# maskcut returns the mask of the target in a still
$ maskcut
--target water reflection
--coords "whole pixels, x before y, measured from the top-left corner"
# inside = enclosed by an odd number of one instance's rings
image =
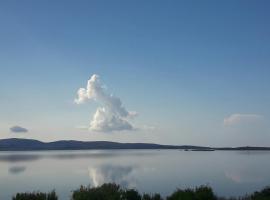
[[[63,153],[51,155],[47,156],[47,157],[55,159],[72,159],[89,158],[100,158],[115,157],[120,155],[112,152],[91,152],[89,153]]]
[[[37,154],[5,154],[1,155],[0,153],[0,161],[7,162],[14,162],[29,161],[33,161],[38,160],[41,156]]]
[[[136,182],[134,176],[131,174],[134,172],[135,168],[134,166],[122,166],[106,165],[102,165],[100,166],[94,167],[90,167],[88,168],[90,180],[93,185],[96,186],[102,185],[104,183],[113,183],[111,182],[117,183],[124,187],[134,187],[136,186]]]
[[[246,183],[256,183],[261,182],[265,179],[263,178],[266,176],[261,173],[253,171],[246,169],[238,170],[240,169],[231,169],[233,170],[225,171],[225,176],[232,181],[239,184]]]
[[[199,185],[208,183],[214,189],[215,193],[221,196],[234,196],[243,195],[260,189],[270,184],[270,176],[269,172],[270,164],[270,153],[261,152],[235,152],[215,151],[210,153],[204,152],[191,152],[167,150],[140,150],[91,150],[89,151],[69,151],[17,152],[0,152],[0,199],[11,199],[12,195],[19,191],[30,191],[34,190],[47,191],[56,189],[60,195],[59,200],[64,200],[69,199],[71,191],[81,185],[88,185],[97,186],[107,182],[115,182],[125,187],[132,188],[134,187],[141,192],[146,192],[151,193],[158,192],[165,196],[170,193],[176,188],[194,187]]]
[[[93,150],[92,152],[91,150],[87,152],[79,151],[78,152],[74,151],[70,152],[71,151],[63,151],[59,152],[55,151],[47,152],[46,151],[42,152],[35,152],[31,153],[27,152],[20,152],[16,153],[12,152],[11,154],[10,152],[4,153],[0,152],[0,162],[12,162],[35,161],[41,159],[47,158],[54,159],[68,159],[66,160],[72,159],[93,158],[106,158],[117,157],[126,156],[128,152],[128,155],[135,156],[149,156],[149,155],[153,156],[157,154],[157,152],[133,151],[135,152],[126,151],[109,150],[97,151]]]
[[[24,166],[13,166],[9,168],[9,173],[12,174],[19,174],[25,171],[26,169],[26,167]]]

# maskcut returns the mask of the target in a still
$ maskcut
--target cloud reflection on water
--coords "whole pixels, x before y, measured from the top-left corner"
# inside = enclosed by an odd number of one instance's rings
[[[95,187],[103,184],[104,183],[115,183],[119,184],[124,187],[135,187],[136,185],[136,181],[134,176],[133,175],[135,168],[134,166],[126,166],[106,165],[102,165],[100,166],[94,167],[90,167],[88,168],[90,180],[91,182]]]
[[[264,179],[262,174],[249,171],[245,170],[238,170],[234,169],[236,170],[231,170],[225,171],[225,176],[232,181],[239,184],[246,183],[253,183],[262,182]]]

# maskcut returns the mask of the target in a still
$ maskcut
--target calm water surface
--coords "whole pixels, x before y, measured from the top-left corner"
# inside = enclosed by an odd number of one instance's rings
[[[261,189],[265,186],[270,185],[270,152],[248,152],[226,151],[202,152],[171,150],[103,150],[101,151],[54,151],[32,152],[0,152],[0,199],[5,200],[10,199],[17,192],[21,192],[37,190],[46,192],[50,190],[55,189],[61,200],[70,199],[71,191],[77,188],[81,185],[89,185],[97,186],[106,182],[115,182],[120,184],[125,187],[136,188],[141,192],[159,192],[164,196],[172,192],[178,187],[184,188],[206,184],[213,187],[215,193],[221,196],[237,196],[252,192]]]

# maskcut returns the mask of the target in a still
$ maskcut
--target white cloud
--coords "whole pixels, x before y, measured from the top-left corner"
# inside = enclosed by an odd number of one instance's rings
[[[263,119],[263,116],[255,114],[234,114],[230,115],[231,116],[225,118],[223,122],[225,126],[230,126],[246,123],[252,123],[260,121]]]
[[[133,111],[127,111],[125,107],[122,104],[121,98],[116,97],[111,94],[107,94],[104,85],[102,84],[98,75],[95,74],[88,80],[86,88],[80,88],[77,93],[78,97],[75,99],[75,103],[80,104],[84,103],[88,100],[96,101],[102,105],[101,107],[98,107],[90,123],[89,129],[93,131],[106,132],[118,131],[125,130],[132,130],[133,128],[129,120],[137,115],[137,112]]]

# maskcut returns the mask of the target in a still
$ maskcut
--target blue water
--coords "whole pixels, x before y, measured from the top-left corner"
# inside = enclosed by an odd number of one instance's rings
[[[31,152],[0,152],[0,199],[6,200],[11,198],[16,192],[35,191],[41,191],[46,192],[55,189],[61,200],[69,199],[72,190],[76,189],[81,185],[88,185],[97,186],[106,182],[115,182],[121,184],[123,187],[136,188],[141,192],[158,192],[165,196],[172,192],[177,188],[193,187],[204,184],[211,186],[217,195],[226,197],[243,195],[261,189],[270,184],[270,152],[254,151],[255,152],[223,151],[203,152],[195,151],[163,150],[104,150],[100,151],[53,151]]]

